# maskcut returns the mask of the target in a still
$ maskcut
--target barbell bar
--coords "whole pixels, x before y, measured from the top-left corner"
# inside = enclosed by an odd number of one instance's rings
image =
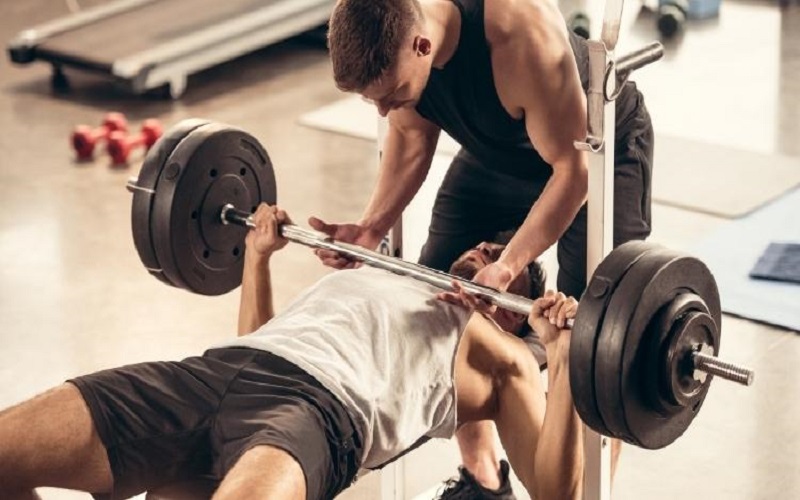
[[[283,224],[279,227],[282,236],[290,241],[314,248],[334,251],[348,258],[361,262],[366,265],[409,277],[447,291],[453,291],[453,281],[457,282],[469,293],[498,307],[527,316],[531,312],[533,301],[527,298],[478,284],[471,281],[418,264],[376,252],[357,245],[333,240],[326,234],[306,229],[294,224]],[[230,204],[226,204],[221,208],[220,219],[223,224],[234,224],[254,228],[255,223],[251,214],[237,209]]]

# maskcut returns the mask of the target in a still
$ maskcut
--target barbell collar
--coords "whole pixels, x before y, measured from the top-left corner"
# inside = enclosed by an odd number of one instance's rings
[[[466,292],[501,308],[527,316],[531,313],[533,301],[527,298],[474,283],[456,276],[370,250],[354,244],[335,241],[325,234],[303,228],[293,224],[281,224],[280,230],[283,237],[290,241],[314,248],[334,251],[351,259],[362,262],[366,265],[410,277],[448,291],[453,290],[452,282],[457,280]],[[221,210],[220,217],[223,224],[233,224],[254,228],[255,224],[252,214],[238,210],[230,204],[225,204]],[[572,327],[571,319],[567,326]]]
[[[750,369],[721,360],[714,356],[706,354],[698,350],[691,353],[694,369],[696,370],[747,386],[753,385],[754,377],[754,372]]]

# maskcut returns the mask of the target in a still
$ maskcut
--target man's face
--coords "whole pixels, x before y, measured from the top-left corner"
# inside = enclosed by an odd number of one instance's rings
[[[374,104],[378,109],[380,115],[385,117],[391,110],[403,108],[414,108],[419,101],[426,85],[431,71],[432,58],[429,47],[430,41],[418,35],[411,41],[401,46],[395,66],[388,71],[379,80],[365,88],[361,93],[364,98]]]

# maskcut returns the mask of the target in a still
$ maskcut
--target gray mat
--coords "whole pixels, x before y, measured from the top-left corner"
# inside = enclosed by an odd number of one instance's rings
[[[770,242],[789,242],[800,243],[800,223],[797,218],[800,213],[800,189],[796,189],[786,195],[744,218],[726,223],[693,248],[693,252],[705,262],[714,274],[720,288],[723,310],[728,313],[766,323],[800,331],[800,284],[752,279],[748,274]]]
[[[662,135],[656,137],[655,164],[653,178],[653,199],[659,203],[728,218],[743,217],[796,186],[800,185],[800,159],[739,150]],[[307,114],[300,118],[302,125],[370,140],[377,138],[377,115],[373,106],[356,97],[349,97]],[[445,155],[454,155],[459,147],[452,138],[443,134],[439,142],[438,153]]]

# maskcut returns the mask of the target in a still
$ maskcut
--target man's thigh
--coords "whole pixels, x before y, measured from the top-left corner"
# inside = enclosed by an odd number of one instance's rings
[[[251,450],[279,450],[278,456],[288,456],[299,465],[308,499],[332,498],[351,484],[361,462],[362,438],[340,401],[308,373],[285,359],[267,352],[260,352],[242,369],[229,387],[221,403],[212,434],[213,446],[217,454],[214,473],[218,477],[224,477],[223,485],[230,496],[235,498],[233,486],[242,482],[252,482],[260,488],[285,487],[271,479],[262,485],[258,477],[250,477],[258,468],[245,465],[259,462],[259,453]],[[287,470],[294,470],[293,464],[286,464]]]
[[[112,478],[108,458],[93,423],[88,407],[77,388],[70,384],[64,384],[48,392],[0,413],[0,493],[9,494],[14,491],[29,490],[36,486],[48,486],[75,489],[90,492],[105,492],[111,490]]]
[[[189,358],[179,362],[152,362],[135,364],[98,372],[71,380],[80,391],[86,403],[108,458],[113,478],[113,487],[110,493],[110,498],[127,498],[143,492],[155,486],[208,474],[212,471],[213,457],[210,436],[215,414],[226,389],[242,364],[247,362],[254,354],[243,351],[228,353],[227,357],[209,355]]]

